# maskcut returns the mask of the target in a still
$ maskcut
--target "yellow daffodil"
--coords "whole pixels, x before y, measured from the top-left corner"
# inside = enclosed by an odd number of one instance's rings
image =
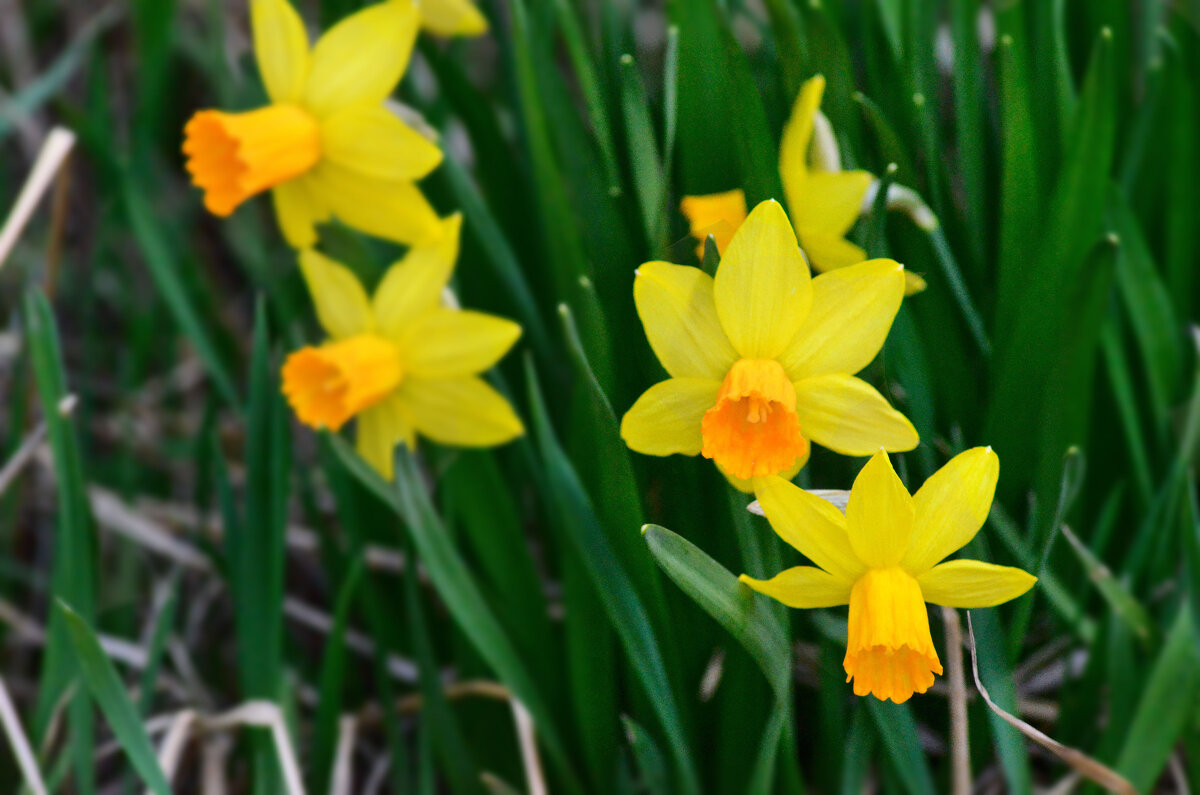
[[[865,170],[842,171],[835,140],[831,134],[826,137],[830,145],[823,147],[822,155],[811,159],[814,131],[819,121],[825,121],[818,111],[825,85],[824,77],[818,74],[803,84],[785,128],[780,146],[779,170],[791,217],[795,220],[797,236],[814,269],[823,272],[855,264],[867,258],[863,249],[844,238],[862,213],[870,209],[870,203],[865,200],[877,180]],[[906,272],[906,293],[911,294],[923,290],[926,284],[917,274]]]
[[[939,561],[965,546],[977,533],[989,514],[999,472],[999,460],[991,448],[973,448],[955,457],[911,496],[895,473],[885,451],[872,456],[854,482],[844,514],[829,502],[778,477],[765,480],[757,492],[758,502],[778,535],[818,566],[795,566],[765,581],[743,575],[740,579],[752,588],[794,608],[822,608],[849,604],[848,645],[843,665],[856,695],[870,694],[899,703],[928,689],[942,669],[931,637],[925,603],[962,608],[992,607],[1020,596],[1030,589],[1037,579],[1023,570],[971,560]]]
[[[624,417],[620,433],[630,448],[649,455],[699,454],[712,459],[736,487],[752,491],[754,478],[798,471],[808,459],[810,440],[846,455],[869,455],[882,446],[891,451],[911,450],[919,441],[913,425],[868,384],[852,376],[868,364],[880,350],[904,295],[904,268],[892,260],[873,260],[812,279],[789,222],[780,204],[770,200],[757,206],[733,237],[713,279],[698,268],[651,261],[638,269],[634,287],[635,302],[652,348],[671,378],[646,391]]]
[[[407,125],[384,104],[406,69],[418,29],[419,15],[413,0],[386,0],[349,16],[324,34],[310,51],[302,20],[287,0],[252,0],[250,7],[257,61],[271,104],[246,113],[199,110],[186,125],[183,149],[194,184],[204,190],[204,205],[217,216],[228,216],[244,201],[270,188],[282,231],[290,244],[301,249],[316,243],[315,224],[334,218],[369,234],[407,244],[429,242],[441,229],[436,215],[414,182],[439,165],[442,155],[438,147]]]
[[[442,36],[480,36],[488,30],[487,19],[470,0],[421,0],[419,6],[422,27],[431,33]]]
[[[522,332],[519,324],[486,314],[446,306],[442,296],[457,257],[461,217],[457,215],[443,221],[444,232],[430,247],[415,247],[386,273],[370,299],[356,277],[345,267],[310,249],[301,250],[300,263],[321,324],[331,339],[319,347],[306,347],[290,355],[283,367],[283,391],[301,423],[336,431],[352,417],[357,417],[357,446],[361,456],[386,478],[392,477],[393,449],[398,442],[414,447],[417,433],[440,443],[468,447],[500,445],[524,433],[523,426],[504,397],[479,377],[509,350]]]
[[[803,85],[785,128],[780,147],[779,169],[789,210],[800,245],[813,268],[822,272],[859,263],[866,259],[866,251],[844,238],[861,214],[870,211],[879,181],[866,170],[842,171],[839,153],[831,129],[825,129],[814,144],[814,132],[828,127],[828,121],[818,112],[826,81],[818,74]],[[746,201],[741,189],[721,193],[686,197],[681,202],[681,212],[688,218],[692,236],[699,240],[698,255],[702,255],[704,238],[713,233],[721,252],[746,217]],[[888,191],[888,206],[904,209],[925,229],[937,228],[937,220],[914,192],[893,184]],[[906,270],[906,293],[910,295],[925,289],[925,282],[919,275]]]

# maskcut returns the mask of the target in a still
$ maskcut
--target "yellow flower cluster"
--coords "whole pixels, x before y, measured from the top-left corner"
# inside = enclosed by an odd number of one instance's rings
[[[721,257],[714,277],[695,267],[654,261],[638,268],[632,292],[650,345],[670,377],[643,393],[622,419],[621,435],[631,449],[647,454],[709,457],[734,487],[755,494],[776,532],[816,566],[795,566],[766,581],[743,576],[746,585],[793,607],[849,606],[848,647],[843,666],[857,693],[901,702],[929,688],[941,667],[930,633],[925,602],[968,608],[995,605],[1026,592],[1035,578],[1019,570],[966,560],[939,562],[971,540],[988,515],[999,471],[990,447],[959,454],[911,497],[886,454],[911,450],[920,443],[914,425],[858,374],[879,354],[904,297],[925,284],[891,259],[873,259],[845,238],[878,184],[866,171],[842,171],[835,144],[818,110],[825,82],[818,75],[803,86],[783,136],[779,165],[793,224],[779,203],[767,200],[748,213],[742,191],[683,198],[682,207],[698,240],[714,234]],[[251,0],[255,50],[270,104],[248,112],[198,111],[185,128],[186,165],[210,212],[223,217],[260,192],[271,191],[282,234],[294,248],[327,342],[292,352],[282,369],[283,391],[301,423],[335,432],[354,419],[359,454],[384,477],[391,478],[395,446],[414,446],[418,435],[449,445],[492,447],[525,432],[509,402],[480,377],[516,343],[522,328],[511,321],[459,308],[448,288],[458,255],[462,216],[438,217],[416,184],[443,159],[439,146],[402,120],[388,99],[406,70],[419,28],[446,35],[480,34],[487,23],[468,0],[384,0],[343,20],[310,47],[303,23],[287,0]],[[332,220],[409,247],[369,295],[352,271],[316,250],[319,224]],[[872,456],[853,484],[845,511],[787,482],[807,463],[813,442],[845,456]]]
[[[854,376],[879,353],[906,291],[906,271],[892,260],[865,260],[865,253],[843,239],[850,205],[857,207],[866,184],[852,174],[812,176],[804,194],[788,193],[792,206],[810,210],[795,233],[779,203],[766,201],[746,216],[741,191],[683,201],[695,229],[715,235],[722,256],[714,278],[697,268],[650,261],[638,269],[633,293],[648,340],[670,378],[646,391],[624,417],[621,433],[630,448],[650,455],[699,454],[711,459],[736,488],[754,492],[777,534],[817,566],[796,566],[765,582],[742,575],[745,584],[794,608],[817,608],[849,604],[848,647],[843,666],[857,693],[900,702],[928,689],[942,669],[931,638],[925,602],[958,607],[991,607],[1027,592],[1036,579],[1023,571],[964,559],[936,565],[971,540],[987,517],[998,477],[998,460],[991,448],[977,448],[957,456],[911,497],[893,470],[887,452],[912,450],[919,442],[915,428],[872,387]],[[830,503],[787,482],[807,463],[810,439],[843,455],[874,455],[855,480],[844,515]],[[820,82],[809,81],[796,106],[808,125],[819,98]],[[804,252],[817,262],[817,251],[826,255],[827,272],[811,280]],[[827,257],[834,250],[858,256],[858,263]],[[816,209],[818,196],[843,210]]]
[[[415,183],[442,162],[441,149],[402,120],[388,99],[405,72],[420,27],[441,35],[476,35],[487,31],[486,20],[469,0],[387,0],[357,12],[327,31],[310,50],[303,22],[288,0],[251,0],[255,53],[271,104],[245,113],[199,110],[185,127],[186,166],[211,213],[226,217],[252,196],[270,189],[283,235],[295,248],[319,320],[330,341],[293,352],[282,369],[283,391],[301,423],[335,431],[354,418],[359,452],[383,477],[391,478],[395,445],[414,446],[418,434],[439,442],[464,446],[490,446],[507,442],[524,432],[508,401],[478,376],[503,357],[522,333],[519,324],[457,307],[446,291],[458,256],[461,216],[439,219]],[[363,232],[410,246],[407,256],[389,268],[371,298],[351,270],[316,251],[317,224],[334,219]]]

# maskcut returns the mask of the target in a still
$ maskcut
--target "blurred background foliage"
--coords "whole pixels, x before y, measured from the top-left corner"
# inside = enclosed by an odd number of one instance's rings
[[[740,596],[768,634],[758,661],[657,569],[638,528],[650,521],[672,529],[729,570],[763,576],[796,561],[705,461],[630,455],[615,421],[661,375],[632,306],[633,269],[648,259],[696,262],[677,203],[683,195],[744,188],[749,204],[780,197],[776,143],[801,82],[819,72],[829,81],[823,105],[848,162],[918,190],[943,224],[929,235],[898,213],[865,215],[851,238],[925,276],[929,290],[906,300],[882,355],[865,372],[920,429],[921,448],[893,459],[911,489],[963,447],[990,443],[1002,459],[998,502],[969,556],[1025,567],[1041,578],[1030,596],[973,616],[982,678],[999,705],[1118,770],[1141,791],[1200,792],[1200,514],[1195,469],[1200,431],[1197,315],[1200,310],[1200,5],[1163,0],[825,0],[485,0],[491,34],[466,42],[423,38],[399,95],[439,133],[448,160],[422,184],[442,213],[464,212],[464,245],[454,284],[464,305],[520,320],[526,336],[494,376],[527,419],[528,437],[493,452],[422,448],[418,459],[402,455],[395,488],[362,469],[341,441],[292,427],[276,383],[281,355],[319,334],[298,271],[263,198],[223,222],[206,214],[181,169],[181,126],[200,107],[250,108],[262,100],[243,2],[140,0],[104,3],[0,0],[0,198],[11,204],[53,122],[78,134],[74,159],[0,273],[0,443],[5,461],[45,422],[48,442],[0,493],[0,667],[53,792],[132,792],[136,774],[160,788],[150,749],[180,709],[211,714],[254,698],[278,703],[309,792],[328,792],[346,716],[357,720],[350,758],[355,793],[531,790],[506,696],[515,694],[533,719],[551,792],[948,792],[953,772],[946,683],[902,706],[853,697],[843,675],[844,611],[787,611]],[[180,791],[280,793],[293,785],[267,730],[197,735],[173,778]],[[1070,770],[970,699],[970,769],[977,791],[1026,793],[1070,780]],[[330,227],[322,243],[371,285],[400,250]],[[817,450],[798,483],[847,489],[861,463]],[[310,28],[326,27],[361,5],[357,0],[299,3]],[[12,755],[2,753],[0,782],[21,780]],[[226,788],[198,789],[206,764]]]

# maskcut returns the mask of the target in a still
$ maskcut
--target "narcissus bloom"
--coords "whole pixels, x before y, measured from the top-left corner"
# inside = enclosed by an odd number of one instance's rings
[[[414,183],[438,165],[443,157],[438,147],[406,124],[384,104],[406,70],[420,20],[413,0],[386,0],[349,16],[327,32],[310,51],[303,23],[287,0],[252,0],[250,8],[257,62],[272,104],[240,114],[208,109],[197,112],[186,125],[183,149],[194,184],[204,190],[204,206],[218,216],[229,216],[243,201],[271,189],[281,229],[290,244],[301,249],[316,243],[315,224],[334,218],[369,234],[407,244],[429,242],[440,230],[437,216]]]
[[[877,179],[865,170],[842,171],[839,152],[832,132],[818,137],[821,145],[812,146],[817,124],[829,126],[819,109],[825,85],[824,76],[818,75],[803,83],[780,142],[779,168],[789,211],[796,225],[797,236],[814,269],[824,272],[858,263],[866,259],[866,251],[844,238],[863,212],[869,211]],[[907,292],[911,294],[924,289],[925,283],[917,274],[906,272]]]
[[[819,108],[825,84],[823,76],[817,75],[803,85],[785,129],[780,147],[779,169],[790,214],[801,247],[815,270],[822,272],[859,263],[866,259],[866,251],[844,238],[861,214],[871,211],[879,181],[866,170],[842,171],[840,154],[831,128]],[[745,197],[741,189],[721,193],[683,197],[681,211],[689,221],[692,236],[699,240],[698,255],[702,255],[704,239],[711,233],[715,236],[719,251],[723,251],[733,233],[746,219]],[[915,193],[901,186],[891,185],[888,192],[888,206],[906,210],[922,228],[935,229],[938,221]],[[924,290],[925,282],[919,275],[906,270],[906,293],[911,294]]]
[[[468,447],[484,447],[502,444],[524,433],[523,426],[504,397],[479,377],[510,349],[522,332],[518,323],[485,314],[446,306],[442,296],[457,257],[461,217],[456,215],[444,221],[444,233],[432,246],[415,248],[388,270],[371,299],[349,269],[308,248],[300,253],[300,263],[321,324],[331,339],[321,346],[304,348],[290,355],[283,367],[283,391],[300,421],[315,428],[340,429],[350,418],[357,417],[357,448],[362,457],[386,478],[393,476],[393,449],[398,442],[413,447],[418,433],[440,443]]]
[[[978,533],[990,510],[999,471],[999,460],[990,447],[970,449],[951,460],[911,496],[896,474],[883,450],[872,457],[854,481],[844,516],[834,505],[778,477],[763,481],[757,493],[758,501],[777,534],[818,566],[796,566],[764,581],[742,575],[740,579],[752,588],[795,608],[821,608],[849,604],[848,646],[843,665],[856,695],[872,694],[881,700],[906,701],[914,692],[923,694],[943,671],[931,638],[925,602],[959,608],[988,608],[1020,596],[1030,589],[1037,579],[1020,569],[970,560],[939,561],[966,545]]]
[[[488,25],[486,18],[470,0],[421,0],[419,6],[422,28],[434,34],[444,36],[474,36],[481,35],[487,31]]]
[[[780,204],[770,200],[757,206],[731,240],[714,278],[697,268],[653,261],[639,267],[634,287],[635,302],[652,348],[671,378],[645,392],[622,419],[621,435],[631,449],[651,455],[699,454],[712,459],[736,487],[750,491],[753,478],[798,471],[808,459],[810,440],[847,455],[869,455],[881,446],[892,451],[911,450],[920,441],[913,425],[868,384],[852,376],[868,364],[880,350],[904,295],[904,269],[892,260],[873,260],[812,279],[790,224]]]

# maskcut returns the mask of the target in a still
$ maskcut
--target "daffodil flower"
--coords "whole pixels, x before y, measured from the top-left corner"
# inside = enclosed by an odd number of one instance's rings
[[[287,0],[252,0],[250,7],[256,57],[271,104],[242,114],[211,110],[198,111],[186,125],[183,149],[194,184],[203,189],[206,209],[219,216],[229,216],[243,201],[271,189],[280,226],[289,244],[301,249],[316,243],[315,224],[335,218],[368,234],[406,244],[429,242],[441,229],[436,214],[414,183],[438,165],[443,157],[437,146],[403,122],[385,103],[406,69],[418,29],[419,15],[413,0],[386,0],[347,17],[322,36],[311,50],[301,18]]]
[[[811,279],[788,218],[779,204],[770,200],[757,206],[731,240],[714,278],[697,268],[650,261],[638,269],[634,287],[635,302],[652,348],[671,378],[646,391],[624,417],[620,434],[632,450],[652,455],[699,454],[714,461],[736,487],[752,491],[754,478],[798,471],[809,458],[810,440],[846,455],[869,455],[882,446],[891,451],[911,450],[920,441],[913,425],[868,384],[852,375],[867,365],[880,350],[903,298],[904,270],[892,260],[872,260]]]
[[[718,252],[724,252],[736,231],[746,219],[747,211],[745,196],[742,190],[736,189],[720,193],[697,196],[685,196],[681,201],[681,211],[689,222],[691,236],[698,241],[696,251],[697,259],[703,259],[704,243],[709,235],[713,234]]]
[[[431,33],[442,36],[476,36],[484,34],[488,29],[487,20],[471,0],[421,0],[419,6],[422,27]]]
[[[999,472],[999,460],[989,446],[962,452],[932,476],[912,497],[895,473],[885,451],[874,454],[853,483],[844,516],[833,504],[778,477],[763,481],[756,498],[776,533],[816,565],[792,567],[766,581],[742,575],[740,579],[752,588],[794,608],[824,608],[849,604],[848,643],[843,665],[856,695],[868,695],[902,704],[914,693],[924,693],[943,670],[931,637],[925,602],[959,608],[989,608],[1020,596],[1030,589],[1037,579],[1021,569],[962,559],[939,562],[967,544],[977,533],[989,514]]]
[[[873,198],[878,182],[872,174],[864,170],[842,171],[835,138],[830,129],[827,135],[819,136],[818,146],[810,147],[819,123],[829,124],[818,111],[826,82],[822,75],[815,75],[802,86],[784,131],[780,146],[779,170],[790,213],[796,224],[797,236],[814,269],[823,272],[855,264],[866,259],[866,251],[844,238],[861,214],[871,210],[868,194]],[[916,273],[906,272],[906,293],[911,294],[923,290],[926,284]]]
[[[789,210],[800,245],[815,271],[823,272],[859,263],[867,259],[865,250],[844,238],[859,217],[872,209],[879,183],[873,175],[864,170],[842,171],[838,147],[828,122],[819,110],[825,83],[823,76],[817,75],[803,85],[785,129],[780,146],[779,170]],[[746,201],[741,189],[721,193],[683,197],[681,211],[689,221],[692,236],[700,241],[699,256],[707,234],[714,234],[719,250],[723,251],[733,233],[746,219]],[[887,207],[904,210],[925,230],[937,229],[938,222],[916,193],[902,186],[893,185],[888,188]],[[925,289],[925,281],[915,273],[906,270],[906,293],[910,295]]]
[[[429,247],[415,247],[385,274],[371,299],[349,269],[308,248],[300,252],[300,265],[316,307],[317,317],[331,340],[318,347],[309,346],[291,354],[283,366],[283,391],[300,421],[315,428],[339,429],[353,417],[357,417],[357,448],[362,457],[387,479],[393,475],[393,450],[398,442],[414,448],[417,434],[447,445],[482,447],[500,445],[524,433],[523,426],[504,397],[479,377],[507,352],[522,333],[519,324],[491,315],[444,306],[443,293],[457,257],[461,216],[445,219],[443,235]]]

